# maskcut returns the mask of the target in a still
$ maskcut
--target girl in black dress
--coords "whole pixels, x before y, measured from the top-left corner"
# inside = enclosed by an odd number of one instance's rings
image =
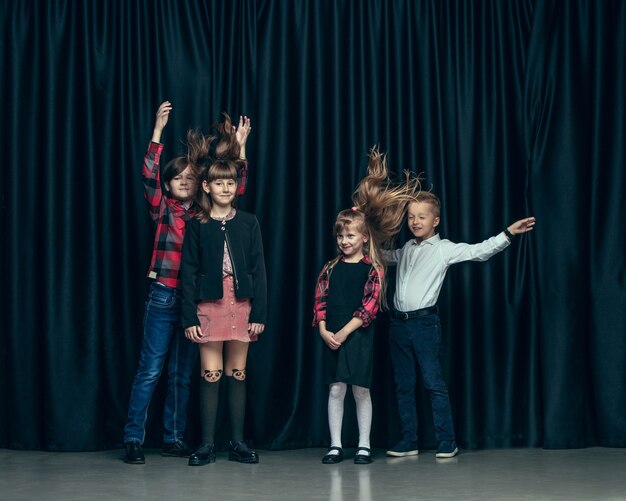
[[[359,443],[354,460],[355,464],[371,464],[370,434],[372,415],[370,390],[373,368],[373,321],[380,307],[384,306],[385,270],[380,251],[381,244],[391,238],[401,228],[405,207],[419,191],[419,180],[406,173],[406,182],[398,186],[392,186],[388,179],[388,173],[384,155],[373,149],[369,156],[368,175],[361,182],[353,195],[355,206],[338,214],[334,228],[339,254],[324,266],[319,276],[316,289],[313,327],[317,326],[324,345],[325,382],[329,385],[328,415],[332,446],[321,461],[326,464],[334,464],[343,461],[341,434],[345,394],[350,383],[355,400],[359,433]]]

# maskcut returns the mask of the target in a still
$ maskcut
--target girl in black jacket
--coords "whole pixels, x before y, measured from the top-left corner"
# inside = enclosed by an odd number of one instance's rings
[[[224,374],[231,423],[232,439],[229,444],[229,460],[245,463],[258,463],[258,453],[249,449],[243,439],[246,397],[246,363],[249,343],[256,340],[264,330],[266,319],[266,276],[259,223],[254,215],[234,208],[237,186],[238,160],[214,160],[203,175],[199,204],[203,208],[197,218],[188,221],[182,256],[182,319],[186,337],[200,346],[201,372],[200,404],[203,442],[200,447],[189,459],[189,465],[196,466],[214,462],[216,457],[214,439],[220,384]]]

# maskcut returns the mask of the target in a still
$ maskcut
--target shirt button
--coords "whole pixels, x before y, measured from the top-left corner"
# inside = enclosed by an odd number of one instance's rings
[[[230,287],[230,288],[231,293],[234,289],[233,287]]]
[[[231,301],[230,304],[233,305],[234,305],[234,301]]]
[[[232,328],[233,329],[235,329],[237,327],[233,325]]]

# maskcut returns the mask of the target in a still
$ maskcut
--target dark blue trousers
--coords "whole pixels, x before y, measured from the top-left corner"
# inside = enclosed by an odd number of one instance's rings
[[[402,430],[402,438],[407,441],[417,443],[418,423],[415,394],[417,365],[420,368],[425,388],[429,395],[431,401],[436,438],[438,442],[455,440],[450,402],[447,387],[443,379],[440,362],[441,334],[439,316],[435,313],[405,320],[392,319],[390,333],[390,353],[393,366],[397,400]]]

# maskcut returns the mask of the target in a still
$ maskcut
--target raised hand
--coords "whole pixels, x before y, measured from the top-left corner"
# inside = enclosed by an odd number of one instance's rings
[[[247,141],[249,135],[251,131],[251,119],[247,116],[240,116],[238,126],[233,128],[235,132],[237,142],[239,143],[240,147],[244,147]]]
[[[164,128],[168,122],[170,113],[172,109],[172,104],[168,101],[164,101],[159,107],[156,113],[155,125],[154,126],[152,141],[155,142],[160,142],[162,132]]]

